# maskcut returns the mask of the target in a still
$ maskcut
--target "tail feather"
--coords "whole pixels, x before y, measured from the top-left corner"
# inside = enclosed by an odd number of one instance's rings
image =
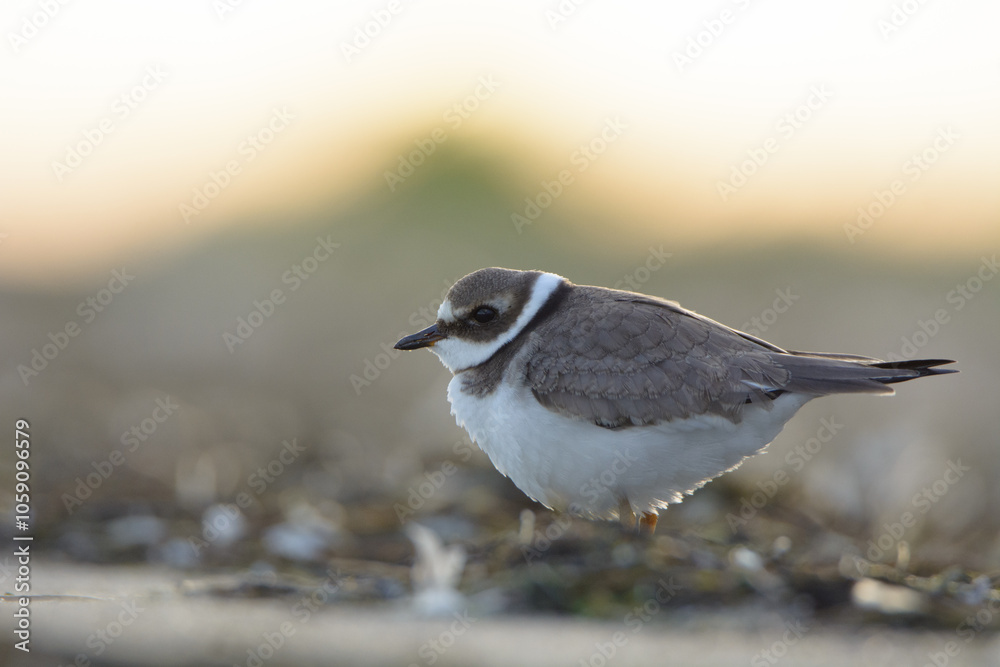
[[[904,370],[915,371],[915,375],[906,376],[892,375],[878,380],[886,384],[901,382],[921,377],[954,373],[959,371],[955,369],[940,369],[935,367],[956,362],[952,360],[940,359],[930,359],[928,360],[911,360],[896,362],[883,362],[872,364],[872,368],[879,368],[891,370]]]
[[[789,378],[781,390],[820,395],[859,392],[892,394],[895,390],[888,385],[927,376],[958,372],[952,369],[939,369],[934,367],[955,362],[943,359],[913,360],[889,362],[874,358],[851,355],[804,352],[789,352],[773,355],[774,362],[788,372]]]

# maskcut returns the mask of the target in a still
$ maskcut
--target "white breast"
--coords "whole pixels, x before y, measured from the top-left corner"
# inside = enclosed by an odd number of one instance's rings
[[[779,433],[785,423],[811,396],[787,394],[775,400],[770,411],[755,405],[747,405],[742,422],[735,424],[719,416],[706,415],[672,422],[610,430],[585,421],[567,418],[540,405],[527,388],[506,379],[492,394],[479,398],[461,392],[462,373],[452,379],[447,389],[454,416],[489,457],[500,472],[508,476],[523,492],[548,507],[599,518],[617,518],[620,499],[628,500],[634,512],[651,512],[680,500],[715,477],[738,466],[746,458],[762,450]]]

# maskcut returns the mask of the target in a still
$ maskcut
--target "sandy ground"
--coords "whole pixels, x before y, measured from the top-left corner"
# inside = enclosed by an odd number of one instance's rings
[[[756,618],[751,631],[745,613],[728,610],[715,612],[675,611],[638,615],[621,622],[581,620],[554,616],[494,616],[467,609],[438,617],[417,617],[405,602],[378,606],[324,605],[321,585],[277,599],[231,599],[205,591],[220,589],[209,579],[187,579],[183,573],[161,569],[88,567],[40,561],[34,565],[30,655],[12,649],[12,614],[4,613],[0,621],[6,641],[0,655],[8,665],[280,665],[642,665],[977,665],[1000,664],[1000,637],[964,635],[951,631],[920,631],[875,627],[830,627]]]

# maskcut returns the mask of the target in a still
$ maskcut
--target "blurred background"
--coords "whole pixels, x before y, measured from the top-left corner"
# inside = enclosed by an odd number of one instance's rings
[[[451,2],[276,3],[188,0],[154,5],[96,0],[86,3],[9,2],[2,11],[0,218],[0,420],[9,429],[19,417],[31,421],[35,550],[61,562],[114,564],[154,563],[190,571],[315,569],[337,558],[379,583],[354,594],[360,600],[407,596],[409,577],[366,575],[366,562],[409,567],[414,553],[403,526],[415,520],[470,552],[460,591],[501,590],[505,609],[613,616],[637,594],[632,580],[596,592],[580,583],[596,569],[665,568],[688,563],[692,573],[689,603],[759,597],[769,587],[727,572],[789,558],[823,582],[822,592],[791,584],[817,607],[850,602],[851,557],[884,567],[883,580],[941,574],[971,585],[1000,562],[997,414],[1000,212],[1000,50],[994,32],[1000,8],[990,3],[847,2],[823,7],[788,1],[699,3]],[[547,270],[578,283],[620,287],[662,296],[785,347],[899,358],[955,358],[962,374],[899,385],[897,397],[838,396],[809,404],[766,452],[662,515],[659,541],[633,544],[613,525],[573,521],[539,558],[578,565],[543,583],[523,548],[536,548],[532,530],[561,520],[519,493],[453,423],[444,394],[449,375],[431,354],[400,354],[390,348],[399,337],[429,325],[448,285],[484,265]],[[3,493],[4,529],[12,532],[13,497]],[[14,456],[3,455],[0,474],[12,480]]]

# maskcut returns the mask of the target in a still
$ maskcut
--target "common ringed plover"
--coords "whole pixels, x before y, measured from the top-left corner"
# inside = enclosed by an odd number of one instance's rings
[[[817,396],[856,392],[893,394],[892,383],[956,371],[933,368],[953,361],[941,359],[889,362],[863,356],[789,351],[659,298],[631,292],[574,284],[553,273],[486,268],[465,276],[449,289],[435,324],[396,343],[396,350],[431,349],[454,375],[447,392],[453,414],[499,470],[529,496],[547,507],[595,518],[618,519],[630,527],[640,515],[640,529],[654,531],[658,512],[765,448],[801,406]]]

